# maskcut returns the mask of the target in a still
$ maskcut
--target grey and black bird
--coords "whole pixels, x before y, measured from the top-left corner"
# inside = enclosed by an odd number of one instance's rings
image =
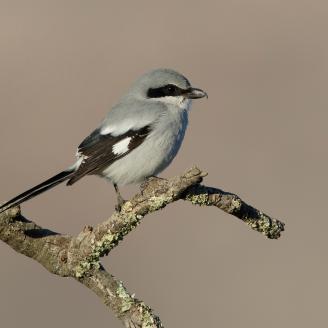
[[[70,167],[47,180],[20,194],[4,204],[0,208],[0,213],[7,209],[20,204],[67,180],[67,185],[71,185],[87,175],[98,175],[111,181],[115,188],[118,200],[118,209],[122,204],[123,200],[119,192],[118,185],[141,183],[149,177],[158,175],[162,171],[171,163],[181,146],[188,123],[188,113],[193,99],[207,97],[207,93],[200,89],[192,87],[189,81],[182,74],[170,69],[156,69],[145,74],[135,81],[127,92],[111,110],[101,124],[88,136],[83,141],[79,146],[77,152],[77,161]]]

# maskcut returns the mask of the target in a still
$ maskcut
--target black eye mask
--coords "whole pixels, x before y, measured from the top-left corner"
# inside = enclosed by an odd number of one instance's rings
[[[180,96],[187,93],[189,91],[179,88],[178,86],[171,84],[169,84],[162,87],[156,88],[152,88],[148,89],[147,96],[149,98],[158,98],[162,97],[171,96],[175,97],[176,96]]]

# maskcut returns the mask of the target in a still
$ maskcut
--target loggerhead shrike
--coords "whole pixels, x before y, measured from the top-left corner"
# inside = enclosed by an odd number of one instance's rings
[[[192,99],[207,97],[206,92],[197,88],[193,88],[187,79],[176,71],[169,69],[156,69],[145,74],[138,79],[121,99],[118,104],[113,107],[99,127],[92,132],[78,147],[76,163],[58,174],[15,197],[0,207],[0,213],[14,206],[18,205],[67,180],[67,185],[72,185],[86,175],[96,175],[107,178],[113,183],[117,196],[119,209],[124,201],[119,192],[118,185],[123,185],[142,182],[149,177],[155,176],[166,168],[177,154],[183,140],[188,122],[188,111],[191,105]]]

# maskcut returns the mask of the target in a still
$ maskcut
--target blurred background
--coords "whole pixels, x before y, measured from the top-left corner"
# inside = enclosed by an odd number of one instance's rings
[[[164,1],[34,1],[0,0],[0,201],[4,202],[18,193],[65,168],[73,162],[76,147],[97,125],[135,79],[148,70],[159,67],[174,68],[187,76],[194,85],[207,91],[210,99],[195,101],[190,117],[190,125],[182,149],[173,163],[161,176],[166,177],[178,174],[195,164],[209,173],[204,183],[236,193],[249,203],[286,223],[286,231],[278,241],[268,240],[231,216],[213,208],[199,208],[185,202],[177,202],[160,212],[149,216],[103,261],[106,268],[127,286],[128,290],[153,308],[166,327],[308,327],[327,327],[328,266],[327,261],[327,165],[328,5],[327,1],[278,0]],[[92,292],[72,280],[56,277],[35,262],[16,253],[2,242],[0,248],[0,309],[1,327],[58,327],[58,321],[64,327],[87,327],[94,326],[121,327],[120,323]],[[108,217],[114,209],[115,195],[111,184],[96,177],[87,177],[68,189],[64,184],[23,205],[23,214],[41,225],[60,232],[76,234],[87,224],[95,225]],[[138,187],[123,188],[124,197],[133,195]]]

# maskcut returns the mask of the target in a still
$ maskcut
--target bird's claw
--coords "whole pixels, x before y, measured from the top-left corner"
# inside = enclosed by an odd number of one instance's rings
[[[116,212],[120,212],[122,208],[122,207],[126,201],[127,200],[125,200],[120,196],[118,196],[117,199],[117,205],[116,203],[115,208]]]

